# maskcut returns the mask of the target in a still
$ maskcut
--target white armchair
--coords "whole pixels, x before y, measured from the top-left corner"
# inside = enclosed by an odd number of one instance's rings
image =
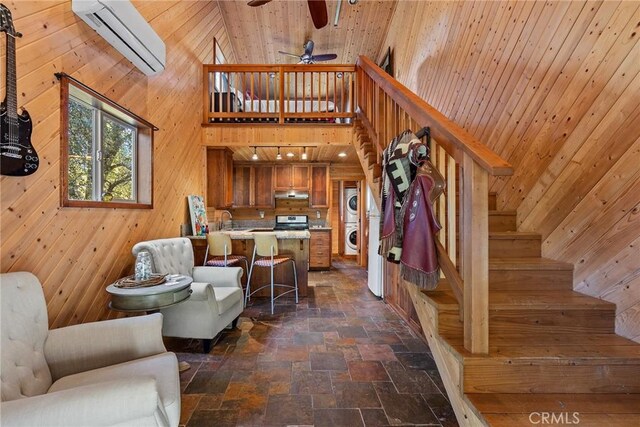
[[[1,331],[1,408],[0,423],[5,426],[177,426],[180,418],[180,388],[177,357],[165,349],[161,335],[162,315],[158,314],[76,325],[49,331],[45,299],[38,279],[32,273],[18,272],[0,275]]]
[[[150,252],[153,264],[152,271],[157,273],[186,275],[193,278],[191,297],[183,302],[161,310],[164,320],[162,331],[164,336],[202,339],[205,353],[209,352],[212,340],[226,327],[231,323],[234,328],[243,309],[243,294],[241,284],[242,269],[238,267],[214,267],[194,266],[194,259],[191,241],[187,238],[167,238],[137,243],[132,250],[134,256],[143,251]]]

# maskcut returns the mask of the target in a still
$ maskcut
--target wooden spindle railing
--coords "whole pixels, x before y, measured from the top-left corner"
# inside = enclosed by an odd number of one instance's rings
[[[344,123],[355,117],[355,65],[272,65],[228,64],[218,65],[204,64],[203,69],[203,102],[204,108],[203,123],[230,122],[257,122],[291,123],[310,121],[320,121],[338,123]]]
[[[436,244],[442,270],[458,300],[463,313],[465,348],[473,353],[488,353],[488,282],[489,262],[488,239],[488,191],[489,175],[512,175],[512,167],[490,149],[387,74],[368,58],[361,55],[356,63],[358,104],[358,118],[369,135],[379,159],[383,150],[393,138],[405,129],[417,130],[426,126],[430,127],[432,136],[431,161],[447,182],[447,189],[435,203],[436,214],[442,226]]]

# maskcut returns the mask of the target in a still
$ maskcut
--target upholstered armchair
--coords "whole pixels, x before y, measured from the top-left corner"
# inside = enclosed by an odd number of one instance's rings
[[[164,274],[182,274],[193,278],[191,297],[183,302],[160,310],[164,317],[163,336],[202,339],[204,351],[209,352],[212,339],[231,323],[234,328],[243,309],[243,294],[241,284],[242,269],[238,267],[214,267],[194,266],[194,257],[191,241],[187,238],[167,238],[137,243],[132,250],[134,256],[143,251],[150,252],[153,261],[152,272]]]
[[[180,388],[177,357],[165,349],[161,335],[162,315],[158,314],[83,324],[49,330],[46,306],[41,284],[33,274],[24,272],[0,274],[1,332],[1,425],[6,426],[177,426],[180,418]]]

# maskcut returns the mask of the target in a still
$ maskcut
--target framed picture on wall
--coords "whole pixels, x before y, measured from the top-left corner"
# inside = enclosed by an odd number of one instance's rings
[[[390,47],[389,46],[387,52],[382,61],[379,65],[384,71],[393,77],[394,77],[393,64],[393,56],[392,51]]]

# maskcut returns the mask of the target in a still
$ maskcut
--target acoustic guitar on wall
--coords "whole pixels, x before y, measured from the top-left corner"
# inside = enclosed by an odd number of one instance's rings
[[[39,167],[39,158],[31,143],[32,121],[27,111],[23,109],[18,114],[17,101],[15,45],[15,39],[23,35],[15,31],[13,24],[10,10],[4,5],[0,3],[0,31],[6,33],[6,96],[0,107],[0,174],[12,176],[25,176],[33,174]]]

